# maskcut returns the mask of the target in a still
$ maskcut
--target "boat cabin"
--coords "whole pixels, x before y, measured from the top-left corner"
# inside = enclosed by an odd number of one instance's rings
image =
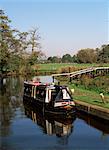
[[[41,105],[43,105],[47,108],[53,108],[51,109],[58,108],[60,107],[65,109],[64,106],[69,109],[70,109],[75,106],[75,104],[72,98],[69,88],[67,86],[63,86],[45,83],[38,82],[34,82],[30,81],[31,82],[24,82],[24,96],[28,98],[33,100],[35,102]]]

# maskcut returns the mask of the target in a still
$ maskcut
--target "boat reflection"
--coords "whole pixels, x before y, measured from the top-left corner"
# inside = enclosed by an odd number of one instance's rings
[[[67,136],[67,137],[72,133],[73,129],[73,124],[72,124],[75,119],[75,117],[63,118],[63,119],[58,117],[57,119],[55,116],[51,116],[47,114],[43,114],[43,112],[41,112],[29,102],[29,104],[27,101],[23,100],[25,112],[25,115],[33,120],[34,123],[38,123],[36,124],[38,125],[42,128],[43,132],[44,133],[50,135],[56,135],[58,137],[62,137]]]

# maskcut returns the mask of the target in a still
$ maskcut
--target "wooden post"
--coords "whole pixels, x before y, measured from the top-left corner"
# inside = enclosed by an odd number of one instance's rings
[[[54,76],[52,76],[53,82],[54,84]]]
[[[69,80],[71,84],[72,78],[70,75],[70,80]]]
[[[69,74],[71,72],[71,68],[69,66]]]

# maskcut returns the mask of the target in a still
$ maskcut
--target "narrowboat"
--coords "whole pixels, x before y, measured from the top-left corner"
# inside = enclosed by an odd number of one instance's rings
[[[68,87],[67,86],[55,85],[53,84],[30,81],[25,81],[24,84],[24,93],[23,98],[26,100],[30,101],[36,105],[37,105],[37,109],[38,108],[44,112],[48,113],[64,115],[65,114],[69,115],[70,114],[74,114],[76,111],[75,104],[72,98],[71,93]]]

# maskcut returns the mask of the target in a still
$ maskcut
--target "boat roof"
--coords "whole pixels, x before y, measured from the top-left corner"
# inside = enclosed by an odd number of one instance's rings
[[[24,84],[32,85],[36,86],[41,85],[45,85],[46,86],[50,84],[46,83],[38,82],[32,81],[24,81]]]
[[[44,83],[40,82],[28,81],[24,81],[24,84],[29,85],[38,86],[42,86],[46,87],[50,89],[55,89],[57,87],[64,88],[68,86],[63,85],[55,85],[55,83]]]

